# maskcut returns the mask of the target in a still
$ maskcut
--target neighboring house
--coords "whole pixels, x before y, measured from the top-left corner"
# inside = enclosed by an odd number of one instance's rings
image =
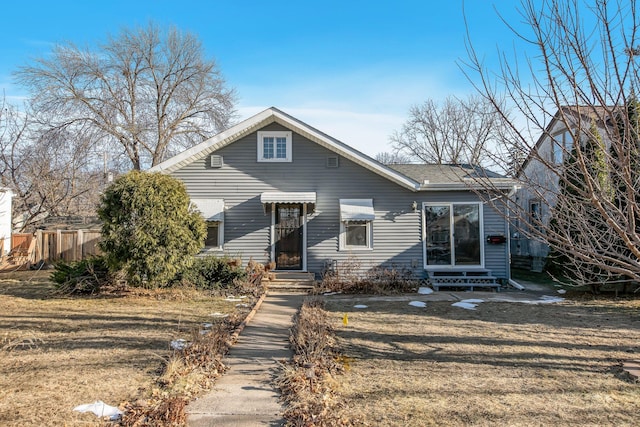
[[[0,257],[8,254],[11,250],[12,216],[12,202],[13,194],[11,190],[7,188],[0,188],[0,242],[3,242],[0,246]]]
[[[167,173],[183,181],[193,201],[208,221],[206,252],[241,256],[245,263],[250,259],[265,263],[273,261],[279,271],[308,271],[318,276],[336,266],[357,264],[362,271],[378,266],[408,269],[417,277],[425,277],[427,272],[485,274],[504,279],[509,277],[509,243],[488,244],[487,237],[491,235],[507,236],[508,228],[504,213],[493,208],[473,191],[481,188],[473,178],[484,171],[470,167],[426,165],[384,165],[275,108],[270,108],[154,167],[151,171]],[[492,173],[487,179],[506,192],[513,189],[514,182]]]
[[[523,183],[516,196],[517,208],[513,209],[514,214],[512,219],[511,242],[512,259],[525,258],[529,259],[533,270],[540,271],[543,267],[550,248],[543,240],[544,230],[549,223],[559,190],[559,178],[562,173],[563,163],[574,147],[575,135],[585,134],[594,123],[606,143],[606,125],[601,118],[607,116],[607,109],[590,106],[586,107],[566,106],[558,110],[521,166],[517,174],[518,180]]]

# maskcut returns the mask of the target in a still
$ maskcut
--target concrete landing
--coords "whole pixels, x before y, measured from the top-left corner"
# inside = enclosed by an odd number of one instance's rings
[[[234,427],[263,426],[281,426],[285,423],[281,415],[283,408],[279,401],[279,394],[273,385],[274,376],[278,368],[277,360],[290,359],[292,355],[289,345],[289,329],[292,325],[292,318],[301,305],[305,295],[299,293],[270,291],[252,320],[243,331],[223,362],[230,368],[224,375],[217,380],[212,390],[204,396],[190,403],[187,408],[189,427],[227,426]]]

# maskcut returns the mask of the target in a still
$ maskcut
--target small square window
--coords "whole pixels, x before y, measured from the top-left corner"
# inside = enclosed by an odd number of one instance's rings
[[[372,249],[371,226],[372,221],[343,221],[341,224],[342,231],[341,235],[341,249],[357,250],[360,249]]]
[[[292,162],[292,132],[288,131],[260,131],[256,134],[258,135],[257,154],[257,162]]]

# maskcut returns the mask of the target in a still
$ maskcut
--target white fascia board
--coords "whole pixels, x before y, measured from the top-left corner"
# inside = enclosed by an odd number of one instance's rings
[[[518,187],[518,183],[514,181],[496,182],[491,182],[484,184],[480,182],[473,180],[473,182],[445,183],[436,183],[424,184],[420,187],[420,191],[449,191],[472,190],[494,189],[503,190],[512,190],[516,187]]]

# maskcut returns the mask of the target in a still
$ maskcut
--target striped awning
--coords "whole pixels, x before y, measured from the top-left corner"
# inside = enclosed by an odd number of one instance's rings
[[[375,214],[373,206],[373,199],[340,199],[340,215],[341,221],[371,221],[375,220]]]
[[[261,195],[261,203],[265,204],[270,203],[305,203],[316,204],[316,192],[263,192]]]
[[[206,221],[224,221],[224,199],[191,199],[191,201],[202,214]]]

